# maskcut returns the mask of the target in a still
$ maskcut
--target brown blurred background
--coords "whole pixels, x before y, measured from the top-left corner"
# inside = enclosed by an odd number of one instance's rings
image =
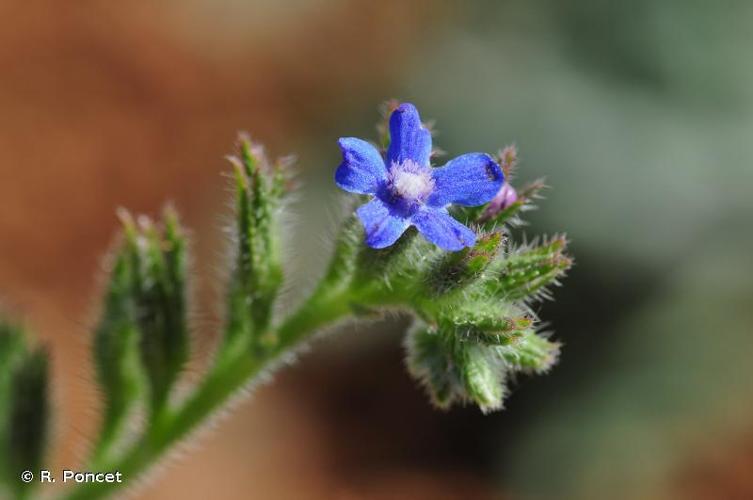
[[[565,6],[553,0],[496,2],[295,0],[289,1],[194,0],[155,2],[0,1],[0,299],[6,311],[27,323],[52,350],[56,412],[53,464],[72,468],[81,461],[96,424],[97,393],[91,382],[88,347],[102,258],[117,227],[116,207],[153,214],[171,200],[193,230],[198,287],[196,374],[214,339],[224,243],[221,230],[227,198],[223,159],[239,130],[247,130],[275,154],[298,153],[303,187],[289,251],[292,271],[291,300],[303,292],[324,260],[338,199],[330,177],[338,161],[337,136],[371,136],[379,102],[392,96],[416,102],[426,118],[438,118],[439,144],[453,154],[469,150],[490,150],[516,140],[523,154],[523,178],[547,175],[555,189],[527,232],[568,230],[579,265],[543,312],[565,344],[563,363],[546,378],[520,381],[506,411],[486,418],[471,408],[436,413],[403,370],[399,335],[407,319],[395,318],[328,337],[194,444],[190,444],[138,492],[137,498],[428,498],[753,498],[753,372],[749,358],[753,344],[753,272],[750,261],[751,165],[753,122],[752,8],[740,0],[723,9],[698,2],[640,0],[625,7],[584,0]]]

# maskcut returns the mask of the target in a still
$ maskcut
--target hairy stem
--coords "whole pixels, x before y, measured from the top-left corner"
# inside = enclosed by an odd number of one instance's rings
[[[88,483],[77,487],[65,496],[70,500],[99,498],[113,493],[138,477],[158,461],[178,442],[186,437],[204,423],[243,388],[252,383],[260,372],[272,365],[313,335],[317,330],[350,314],[347,288],[336,290],[329,288],[320,288],[296,311],[274,330],[279,341],[276,345],[260,357],[255,357],[246,352],[239,355],[220,357],[208,375],[187,400],[173,411],[164,413],[141,439],[136,442],[120,459],[106,463],[92,464],[92,470],[107,472],[120,471],[124,480],[120,483]]]

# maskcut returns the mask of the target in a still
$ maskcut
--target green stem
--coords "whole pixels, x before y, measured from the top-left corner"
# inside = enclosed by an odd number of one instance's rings
[[[335,288],[323,287],[318,290],[294,313],[275,329],[279,343],[259,359],[246,353],[226,358],[220,357],[208,375],[189,398],[175,411],[167,413],[150,427],[149,431],[121,458],[113,462],[93,465],[97,472],[120,472],[124,480],[120,483],[89,483],[81,485],[70,491],[66,498],[72,500],[99,498],[111,494],[124,487],[161,459],[172,446],[187,436],[204,422],[244,387],[253,382],[258,374],[315,333],[320,328],[346,316],[350,313],[347,288]]]
[[[96,464],[104,461],[110,456],[120,437],[126,429],[128,410],[118,410],[112,412],[114,416],[106,416],[99,438],[92,452],[91,457],[88,463]]]

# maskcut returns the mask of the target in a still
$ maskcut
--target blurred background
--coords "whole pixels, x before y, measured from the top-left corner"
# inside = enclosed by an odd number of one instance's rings
[[[337,136],[373,136],[378,104],[391,96],[416,103],[426,119],[436,119],[439,145],[451,155],[516,143],[523,157],[518,182],[544,176],[554,188],[518,236],[567,231],[577,266],[541,313],[565,345],[560,363],[548,376],[519,379],[505,411],[485,417],[472,408],[435,412],[404,370],[400,345],[406,317],[332,334],[242,405],[139,490],[136,498],[321,499],[753,498],[753,166],[753,3],[748,1],[636,0],[632,2],[523,0],[465,2],[305,0],[287,1],[193,0],[154,2],[56,1],[18,2],[0,2],[0,299],[3,309],[28,324],[52,350],[56,418],[52,462],[57,467],[76,467],[96,426],[97,401],[87,347],[95,315],[101,260],[118,225],[113,211],[120,206],[153,215],[170,199],[194,230],[199,309],[196,314],[197,372],[217,333],[227,189],[223,156],[231,150],[237,130],[247,130],[276,154],[297,153],[303,186],[288,251],[292,270],[290,301],[306,291],[325,260],[340,197],[330,178],[339,160]]]

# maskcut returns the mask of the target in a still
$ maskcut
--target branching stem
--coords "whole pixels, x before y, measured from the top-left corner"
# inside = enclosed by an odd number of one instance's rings
[[[280,325],[275,328],[275,337],[279,339],[278,344],[257,358],[246,353],[222,356],[217,359],[207,376],[183,404],[169,412],[165,412],[161,418],[151,426],[145,435],[134,443],[126,453],[118,459],[107,463],[95,463],[90,466],[97,471],[119,471],[124,479],[121,483],[89,483],[78,486],[64,497],[70,500],[100,498],[113,493],[137,478],[151,466],[164,457],[176,443],[185,438],[207,421],[242,389],[252,384],[259,374],[306,341],[321,328],[347,316],[351,310],[348,304],[349,293],[347,289],[339,290],[320,288]]]

